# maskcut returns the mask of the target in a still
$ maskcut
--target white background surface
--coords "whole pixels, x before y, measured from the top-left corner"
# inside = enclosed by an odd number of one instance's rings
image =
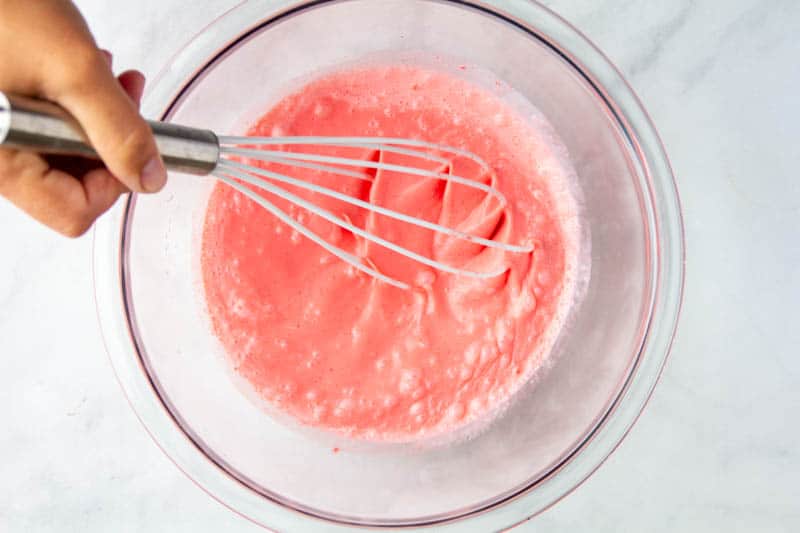
[[[688,276],[684,310],[672,356],[646,413],[610,460],[574,494],[517,530],[647,532],[688,531],[796,531],[800,529],[800,331],[798,307],[800,296],[800,134],[800,3],[793,0],[675,1],[623,0],[552,0],[547,3],[590,36],[624,72],[648,108],[670,154],[684,204],[688,250]],[[173,467],[146,435],[123,398],[106,357],[95,318],[90,275],[91,237],[69,242],[50,234],[0,200],[0,530],[17,532],[202,531],[258,532],[262,530],[217,504]],[[137,67],[153,75],[178,47],[237,0],[140,0],[133,2],[78,0],[101,44],[115,52],[117,68]]]

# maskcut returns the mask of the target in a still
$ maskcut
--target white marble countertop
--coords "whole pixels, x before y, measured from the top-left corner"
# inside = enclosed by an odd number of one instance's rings
[[[797,475],[800,469],[800,328],[797,324],[800,295],[800,117],[800,38],[800,3],[793,0],[670,1],[624,0],[549,0],[548,4],[588,34],[624,72],[647,106],[671,156],[684,205],[688,248],[688,274],[684,311],[670,362],[643,417],[613,456],[576,492],[517,531],[671,532],[676,531],[800,531]],[[0,200],[0,450],[0,531],[31,532],[262,531],[215,502],[183,476],[150,441],[125,401],[105,355],[95,317],[90,274],[91,237],[70,241],[57,238]],[[183,42],[238,0],[194,0],[147,0],[121,2],[78,0],[101,44],[115,52],[118,67],[138,67],[152,75]]]

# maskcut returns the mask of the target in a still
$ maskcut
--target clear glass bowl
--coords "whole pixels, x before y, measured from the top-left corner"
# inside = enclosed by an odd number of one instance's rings
[[[674,334],[682,295],[684,252],[680,208],[673,177],[660,140],[634,93],[610,62],[574,28],[541,5],[523,1],[355,0],[325,1],[250,0],[212,23],[172,60],[153,85],[145,104],[146,115],[226,133],[242,133],[241,117],[251,115],[301,77],[370,55],[425,52],[484,66],[531,101],[552,123],[569,151],[580,184],[591,269],[583,299],[557,342],[549,368],[517,397],[512,407],[475,438],[444,446],[397,445],[371,446],[347,443],[339,454],[331,451],[338,441],[292,427],[267,416],[242,394],[231,377],[206,321],[199,282],[197,249],[204,208],[213,179],[173,175],[163,194],[132,197],[101,220],[95,231],[94,270],[98,313],[111,361],[129,401],[151,436],[179,468],[219,501],[257,523],[282,531],[339,531],[355,526],[415,528],[436,524],[446,531],[495,531],[517,524],[553,504],[589,476],[618,444],[642,410],[659,376]]]

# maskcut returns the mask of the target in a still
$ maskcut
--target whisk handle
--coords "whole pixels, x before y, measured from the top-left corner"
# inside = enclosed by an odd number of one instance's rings
[[[49,102],[7,94],[0,92],[0,145],[18,149],[35,151],[39,153],[81,156],[92,159],[98,159],[98,155],[88,141],[86,134],[74,118],[60,106]],[[217,135],[212,131],[186,127],[163,122],[149,121],[159,150],[168,170],[198,175],[206,175],[212,172],[218,163],[220,150]]]

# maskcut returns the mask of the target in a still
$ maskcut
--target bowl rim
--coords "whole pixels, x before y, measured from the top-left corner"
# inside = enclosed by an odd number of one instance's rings
[[[93,244],[93,280],[96,309],[103,340],[116,377],[131,408],[157,446],[187,477],[212,497],[241,516],[268,529],[346,531],[353,528],[388,527],[395,529],[423,529],[435,525],[442,531],[494,530],[513,527],[543,512],[580,486],[616,449],[637,420],[653,392],[671,348],[681,310],[685,279],[685,238],[680,200],[672,169],[661,140],[639,98],[617,68],[585,35],[556,13],[535,1],[507,2],[500,0],[427,0],[478,10],[511,24],[543,42],[564,59],[593,87],[616,119],[646,178],[648,217],[654,234],[650,247],[654,273],[651,291],[651,308],[638,355],[618,395],[595,426],[569,454],[546,475],[504,499],[457,517],[407,524],[369,524],[344,520],[333,520],[284,505],[247,486],[209,458],[185,432],[161,400],[137,352],[128,321],[123,282],[125,220],[136,199],[133,195],[121,202],[95,225]],[[211,65],[242,39],[290,14],[321,5],[352,0],[244,0],[205,26],[166,63],[151,85],[142,109],[147,116],[166,117],[181,95]],[[198,57],[210,58],[200,65],[192,62]]]

